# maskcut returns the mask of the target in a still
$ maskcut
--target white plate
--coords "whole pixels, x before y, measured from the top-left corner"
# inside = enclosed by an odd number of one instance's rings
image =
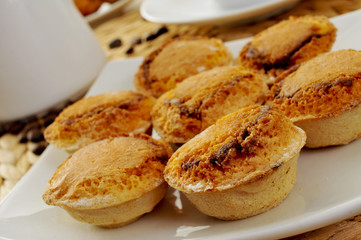
[[[228,23],[234,21],[249,21],[259,19],[263,19],[279,13],[295,5],[299,0],[228,0],[146,0],[141,6],[140,10],[142,17],[149,21],[161,23],[178,24],[198,23],[219,24]]]
[[[110,15],[115,14],[121,11],[130,1],[131,0],[117,0],[116,2],[112,3],[103,3],[99,9],[95,12],[86,16],[85,15],[85,19],[89,24],[93,24],[101,21]]]
[[[298,174],[296,183],[290,195],[277,207],[263,214],[239,221],[221,221],[204,215],[199,212],[186,200],[184,196],[170,190],[166,198],[155,208],[153,212],[144,216],[138,221],[123,228],[108,230],[81,223],[74,220],[62,209],[48,206],[43,202],[41,197],[46,184],[59,164],[63,162],[68,155],[64,152],[49,146],[39,160],[20,181],[0,206],[0,238],[21,239],[128,239],[270,239],[285,237],[315,229],[361,213],[361,173],[361,138],[345,146],[334,147],[316,150],[302,150],[299,160]],[[115,89],[133,89],[132,81],[133,76],[142,60],[141,58],[109,62],[106,66],[98,79],[90,90],[89,95],[93,95]],[[339,34],[334,49],[348,48],[361,49],[361,10],[331,20],[339,27]],[[226,43],[236,56],[247,40]]]

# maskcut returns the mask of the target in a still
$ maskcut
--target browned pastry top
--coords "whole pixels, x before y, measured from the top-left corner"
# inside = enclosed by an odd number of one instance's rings
[[[267,86],[263,78],[253,72],[246,70],[238,66],[224,66],[214,68],[195,75],[186,79],[175,88],[162,95],[157,101],[152,112],[152,121],[155,129],[161,137],[167,141],[175,143],[184,143],[214,123],[220,118],[227,114],[235,111],[242,107],[257,104],[262,104],[265,100],[267,92]]]
[[[187,193],[196,192],[204,192],[228,189],[249,182],[253,182],[259,180],[276,169],[285,162],[297,155],[305,142],[305,133],[299,128],[294,126],[291,121],[278,110],[270,106],[252,106],[243,108],[220,119],[213,125],[192,139],[177,150],[169,160],[164,172],[165,178],[169,185]]]
[[[150,112],[155,102],[154,98],[145,96],[145,95],[131,91],[114,91],[95,96],[84,98],[63,110],[51,125],[45,130],[44,135],[46,140],[57,147],[71,151],[78,149],[83,146],[95,141],[110,137],[125,135],[133,133],[145,133],[151,126],[151,119]]]
[[[146,135],[136,138],[130,137],[121,137],[103,140],[89,145],[79,150],[72,155],[59,167],[50,180],[44,193],[43,198],[46,204],[78,209],[97,209],[116,205],[139,197],[143,194],[154,189],[164,182],[163,175],[163,170],[166,163],[172,152],[169,146],[161,141],[155,140]]]
[[[240,64],[254,69],[261,70],[272,76],[278,76],[283,70],[312,58],[319,54],[330,50],[336,37],[336,29],[326,16],[304,16],[302,17],[291,17],[257,34],[240,52],[239,61]]]
[[[177,83],[181,82],[186,78],[208,69],[218,66],[228,65],[232,61],[233,57],[221,40],[213,38],[201,37],[189,37],[185,36],[179,38],[173,39],[166,42],[159,48],[145,58],[136,75],[134,81],[137,90],[145,94],[151,95],[155,97],[158,97],[165,92],[175,87]]]
[[[312,37],[325,35],[334,32],[335,30],[333,26],[326,17],[320,16],[306,16],[304,17],[291,17],[289,20],[283,21],[276,25],[267,29],[256,36],[254,38],[251,42],[254,49],[255,49],[264,57],[269,60],[269,64],[275,64],[281,59],[283,59],[293,52],[305,43],[309,41]]]
[[[271,92],[271,96],[268,98],[269,102],[279,105],[293,121],[315,118],[330,117],[350,109],[358,105],[361,101],[361,52],[353,50],[340,50],[333,52],[325,53],[301,65],[298,69],[287,72],[279,77]]]

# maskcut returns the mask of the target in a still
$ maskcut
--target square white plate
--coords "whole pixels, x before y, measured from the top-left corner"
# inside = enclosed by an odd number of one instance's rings
[[[49,146],[39,160],[20,181],[0,206],[0,239],[139,239],[271,239],[285,237],[321,227],[361,213],[361,149],[361,140],[357,140],[348,145],[315,150],[302,150],[299,160],[297,181],[290,195],[277,207],[263,214],[243,220],[233,221],[223,221],[208,217],[197,211],[179,192],[170,190],[166,198],[155,208],[153,212],[144,216],[136,222],[125,227],[117,229],[103,229],[78,222],[72,219],[66,212],[59,208],[47,206],[42,200],[42,194],[48,181],[56,169],[67,157],[67,153]],[[104,69],[90,90],[88,95],[92,95],[116,89],[133,89],[132,80],[142,59],[136,58],[127,60],[109,62]],[[332,19],[339,31],[334,50],[345,48],[361,49],[361,11],[357,11]],[[241,48],[248,40],[243,40],[226,43],[236,57]]]

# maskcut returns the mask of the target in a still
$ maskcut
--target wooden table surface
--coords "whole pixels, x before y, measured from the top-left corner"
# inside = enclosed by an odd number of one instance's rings
[[[140,15],[136,3],[131,3],[124,11],[102,23],[97,23],[93,25],[95,34],[102,46],[109,60],[126,58],[140,56],[145,56],[158,47],[167,39],[180,35],[197,35],[220,38],[224,41],[234,40],[252,36],[266,28],[290,16],[315,15],[324,15],[328,17],[332,17],[352,11],[361,8],[361,0],[302,0],[291,9],[281,14],[259,22],[249,23],[234,23],[230,25],[217,26],[211,25],[186,25],[162,24],[147,22]],[[352,239],[361,239],[361,215],[359,215],[332,225],[321,228],[310,232],[287,238],[287,240],[298,240],[302,239],[319,240],[330,239],[334,240],[339,239],[345,240]],[[152,40],[146,41],[146,38],[158,31],[161,27],[165,27],[168,31]],[[117,43],[121,42],[120,46],[116,45],[112,47],[108,46],[117,39]],[[135,39],[142,40],[140,44],[134,45]]]

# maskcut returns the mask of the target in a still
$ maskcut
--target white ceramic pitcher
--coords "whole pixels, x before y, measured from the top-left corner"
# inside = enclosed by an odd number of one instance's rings
[[[86,91],[102,68],[106,60],[104,53],[90,28],[73,4],[72,0],[0,0],[0,121],[8,121],[23,118],[43,111],[69,98]]]

